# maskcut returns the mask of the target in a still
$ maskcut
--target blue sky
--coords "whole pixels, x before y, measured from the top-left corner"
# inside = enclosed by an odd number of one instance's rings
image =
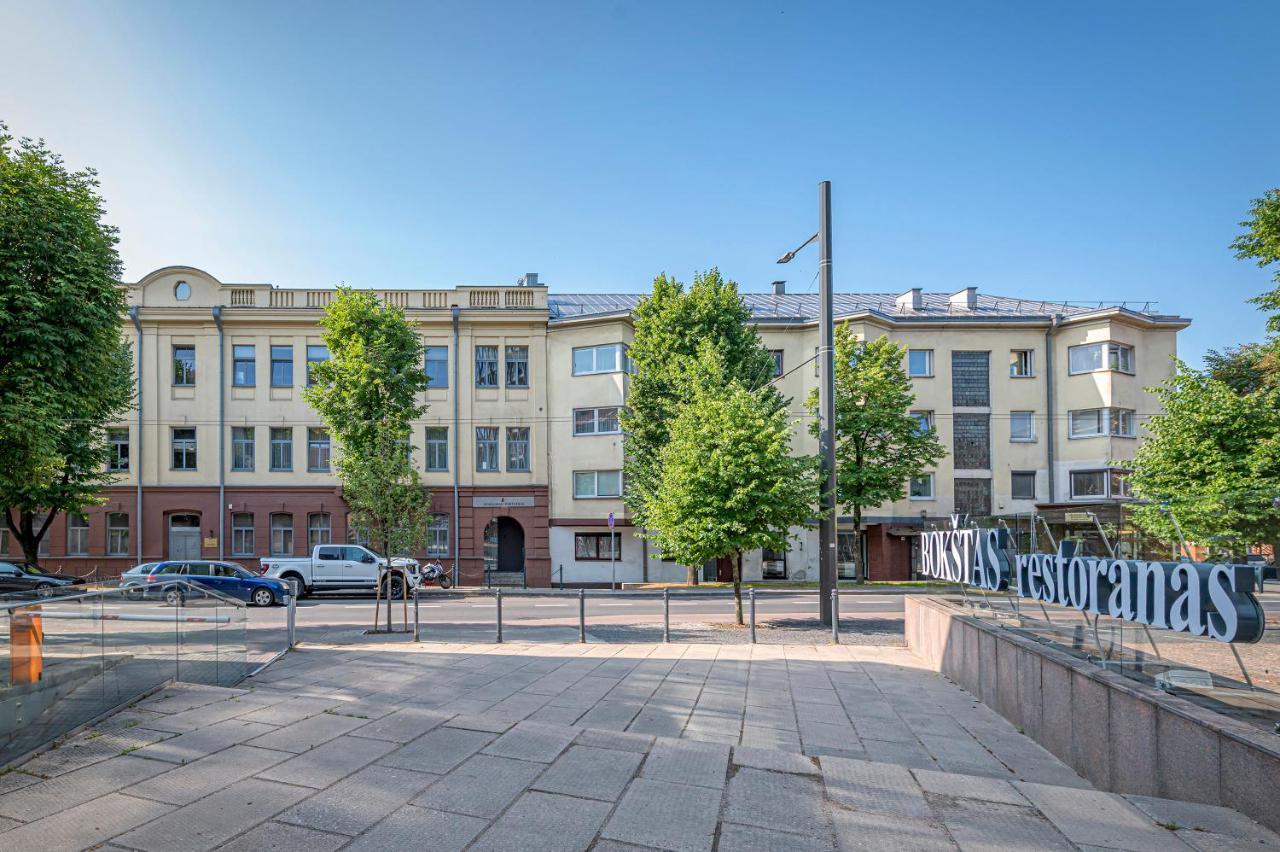
[[[98,167],[130,279],[173,262],[198,266],[225,280],[284,284],[427,287],[510,281],[533,270],[558,291],[641,291],[663,269],[686,279],[712,264],[756,292],[783,276],[793,292],[812,288],[817,260],[812,248],[786,268],[772,262],[816,229],[816,182],[833,180],[835,276],[837,290],[980,289],[1037,299],[1158,301],[1160,310],[1194,318],[1180,342],[1184,356],[1262,336],[1262,319],[1244,300],[1268,287],[1268,274],[1234,258],[1228,248],[1251,199],[1280,183],[1280,65],[1274,52],[1280,5],[1273,2],[890,3],[698,2],[465,3],[0,2],[0,116],[17,135],[43,136],[73,164]]]

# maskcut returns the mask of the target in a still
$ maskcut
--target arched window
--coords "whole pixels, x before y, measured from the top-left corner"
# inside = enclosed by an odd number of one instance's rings
[[[318,545],[331,544],[331,522],[329,513],[321,513],[312,513],[308,515],[308,540],[309,550]]]
[[[292,514],[287,513],[272,513],[270,520],[270,555],[275,556],[292,556],[294,551],[294,535]]]

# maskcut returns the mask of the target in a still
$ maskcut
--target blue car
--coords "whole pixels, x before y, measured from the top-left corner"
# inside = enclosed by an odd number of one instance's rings
[[[172,606],[181,606],[193,590],[187,586],[171,581],[179,579],[196,586],[204,586],[224,596],[240,599],[257,606],[270,606],[284,603],[288,588],[282,581],[258,576],[235,563],[214,561],[194,560],[156,563],[146,577],[145,597],[160,598]]]

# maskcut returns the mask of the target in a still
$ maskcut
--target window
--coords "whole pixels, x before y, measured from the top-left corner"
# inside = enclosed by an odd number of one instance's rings
[[[480,388],[498,388],[498,346],[481,346],[477,345],[475,349],[475,387]]]
[[[86,517],[78,514],[68,514],[67,519],[67,556],[88,556],[88,543],[89,525]]]
[[[476,470],[483,472],[495,472],[499,470],[499,466],[498,427],[476,427]]]
[[[292,387],[293,381],[293,353],[292,346],[284,345],[272,345],[270,349],[271,363],[271,387]]]
[[[315,365],[325,362],[330,361],[330,353],[326,346],[322,345],[308,345],[306,350],[307,356],[307,373],[306,378],[308,386],[314,385],[315,381],[313,374],[313,369]]]
[[[428,380],[428,388],[449,388],[449,371],[448,346],[431,345],[424,348],[424,367]]]
[[[186,301],[190,299],[192,291],[190,285],[185,281],[179,281],[175,284],[174,291],[174,296],[177,301]]]
[[[528,346],[505,346],[505,353],[506,386],[513,388],[527,388],[529,383]]]
[[[930,500],[934,499],[934,474],[929,473],[922,476],[911,478],[909,484],[909,498],[913,500]]]
[[[910,416],[916,420],[917,424],[917,432],[920,434],[925,434],[932,430],[934,426],[934,416],[932,411],[917,410],[910,412]]]
[[[786,557],[788,553],[784,550],[774,550],[764,547],[761,552],[762,568],[762,578],[767,579],[786,579],[787,574]]]
[[[331,448],[330,437],[327,429],[312,427],[307,429],[307,451],[308,471],[313,472],[330,472],[330,458]]]
[[[1071,499],[1106,498],[1107,472],[1100,470],[1096,471],[1072,471],[1070,479]]]
[[[425,447],[426,451],[426,470],[431,471],[448,471],[448,427],[426,427]]]
[[[1036,471],[1011,471],[1011,499],[1026,500],[1034,500],[1036,496]]]
[[[1034,350],[1010,350],[1010,361],[1009,376],[1016,378],[1026,378],[1034,376]]]
[[[195,385],[196,375],[195,350],[194,346],[174,346],[173,351],[173,386],[190,387]]]
[[[232,459],[231,470],[236,471],[253,471],[255,463],[255,427],[232,427]]]
[[[252,513],[241,513],[232,513],[231,520],[231,552],[233,556],[253,556],[255,552],[254,525],[254,517]]]
[[[172,455],[171,464],[173,470],[197,470],[197,459],[196,428],[171,428],[171,443]]]
[[[127,556],[129,552],[129,519],[126,513],[107,513],[107,556]]]
[[[583,561],[594,561],[616,559],[621,559],[621,536],[617,534],[601,533],[575,533],[574,538],[575,559]]]
[[[292,471],[292,427],[271,427],[270,432],[270,471]]]
[[[587,347],[575,348],[572,354],[573,359],[572,366],[573,375],[584,375],[623,371],[628,369],[627,360],[624,345],[619,343]]]
[[[528,472],[530,468],[530,431],[528,427],[507,427],[506,432],[507,468],[508,472]]]
[[[1010,442],[1035,442],[1035,438],[1034,411],[1011,411],[1010,416]]]
[[[347,530],[347,543],[351,545],[357,545],[363,547],[368,547],[370,543],[367,529],[361,529],[354,516],[349,513],[346,518]],[[360,556],[351,556],[347,558],[358,560]]]
[[[611,407],[579,409],[574,411],[574,435],[617,434],[621,432],[618,415],[618,407]]]
[[[1134,374],[1134,347],[1114,342],[1104,342],[1069,347],[1069,374],[1078,374],[1108,370],[1130,374]]]
[[[1107,435],[1122,437],[1136,437],[1135,420],[1135,412],[1129,409],[1111,408],[1092,409],[1069,411],[1069,437],[1074,438],[1083,438]]]
[[[770,350],[769,354],[773,360],[773,367],[772,378],[780,378],[784,372],[784,350]]]
[[[1128,474],[1131,472],[1126,470],[1110,469],[1109,474],[1109,496],[1113,498],[1127,498],[1131,497],[1129,485]]]
[[[108,429],[109,453],[108,470],[114,472],[125,472],[129,471],[130,452],[129,429]]]
[[[588,498],[619,497],[622,493],[622,472],[618,470],[606,470],[602,471],[582,471],[574,473],[574,498]]]
[[[431,516],[427,528],[426,553],[430,556],[447,556],[449,552],[449,515],[436,513]]]
[[[908,349],[908,375],[914,377],[933,377],[933,350],[915,349]]]
[[[254,387],[256,383],[256,350],[254,345],[233,345],[233,386],[240,387]]]
[[[288,513],[273,513],[270,518],[270,556],[293,556],[293,522],[292,515]]]
[[[309,513],[308,518],[308,548],[313,549],[318,545],[331,544],[331,517],[329,513],[321,512],[319,513]]]

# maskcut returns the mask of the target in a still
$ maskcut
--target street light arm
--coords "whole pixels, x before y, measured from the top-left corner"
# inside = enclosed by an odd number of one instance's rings
[[[797,248],[786,253],[776,261],[779,264],[784,264],[790,262],[799,252],[819,238],[820,234],[815,233]]]

